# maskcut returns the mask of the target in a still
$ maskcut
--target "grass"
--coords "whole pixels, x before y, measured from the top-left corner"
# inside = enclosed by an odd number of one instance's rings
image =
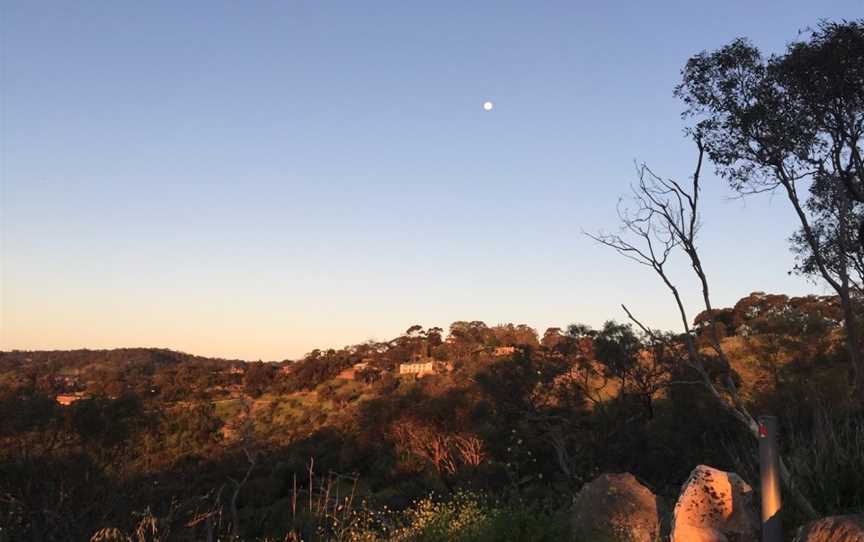
[[[386,508],[374,510],[369,508],[363,503],[358,508],[341,512],[337,505],[331,508],[333,514],[320,523],[314,533],[305,535],[292,530],[285,539],[308,542],[547,542],[569,540],[565,514],[557,514],[529,507],[503,503],[486,498],[483,494],[460,491],[447,498],[438,498],[434,494],[414,502],[406,510],[394,511]]]

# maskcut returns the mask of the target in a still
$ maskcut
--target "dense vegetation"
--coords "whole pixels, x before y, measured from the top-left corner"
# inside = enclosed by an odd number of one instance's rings
[[[208,531],[252,538],[283,537],[290,532],[305,540],[351,533],[383,538],[386,529],[418,529],[419,514],[434,524],[442,514],[479,514],[476,529],[501,529],[497,522],[516,522],[535,539],[554,539],[562,530],[569,495],[601,471],[631,471],[658,493],[672,498],[694,464],[706,463],[752,475],[754,449],[740,434],[734,422],[697,386],[676,383],[695,380],[680,358],[685,355],[680,336],[667,335],[662,345],[629,325],[610,322],[597,331],[580,324],[546,330],[542,337],[526,326],[455,322],[447,332],[413,326],[394,340],[312,353],[295,362],[243,364],[159,350],[44,352],[4,352],[0,358],[0,479],[3,532],[6,539],[81,540],[108,526],[131,532],[146,517],[152,527],[182,539],[206,539]],[[836,297],[798,297],[753,293],[730,308],[718,310],[716,322],[733,365],[725,368],[707,346],[704,313],[696,318],[703,354],[715,380],[731,374],[754,412],[777,412],[783,421],[791,465],[821,513],[851,510],[864,506],[864,477],[855,469],[863,431],[860,404],[843,392],[850,367],[843,347],[842,310]],[[430,376],[397,375],[399,364],[431,358],[449,361]],[[72,404],[61,406],[54,397],[77,396]],[[456,505],[445,504],[457,489],[463,490]],[[818,451],[799,442],[823,441]]]

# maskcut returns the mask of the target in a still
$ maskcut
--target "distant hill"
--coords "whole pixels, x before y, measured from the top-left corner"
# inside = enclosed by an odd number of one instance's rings
[[[19,370],[23,367],[43,368],[47,369],[52,367],[65,371],[73,371],[96,367],[113,368],[122,367],[126,368],[145,365],[165,366],[184,363],[207,364],[215,367],[226,366],[245,362],[241,360],[228,360],[221,358],[210,358],[162,348],[133,348],[104,349],[46,350],[28,351],[24,350],[0,351],[0,371]]]

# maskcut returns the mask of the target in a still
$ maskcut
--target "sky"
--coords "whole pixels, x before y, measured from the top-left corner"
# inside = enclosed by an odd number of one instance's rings
[[[634,179],[635,161],[646,162],[663,176],[681,178],[693,173],[695,148],[683,135],[682,104],[671,95],[687,57],[744,35],[765,51],[778,52],[802,29],[823,19],[850,19],[864,16],[864,1],[474,2],[52,2],[5,0],[0,6],[2,61],[0,92],[0,349],[165,347],[197,354],[254,360],[294,359],[311,350],[393,338],[413,324],[445,327],[455,320],[526,323],[537,328],[624,318],[621,302],[651,326],[677,329],[673,301],[654,275],[585,237],[582,232],[616,229],[615,204]],[[787,242],[796,220],[782,195],[737,199],[719,178],[705,178],[703,226],[700,243],[716,306],[729,306],[752,291],[823,294],[824,288],[787,273],[794,263]],[[679,257],[673,270],[695,315],[698,305],[695,285]]]

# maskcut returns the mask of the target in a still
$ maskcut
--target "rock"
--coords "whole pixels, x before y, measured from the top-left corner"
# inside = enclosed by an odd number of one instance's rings
[[[760,532],[760,523],[753,504],[753,489],[736,474],[715,469],[701,464],[694,469],[683,486],[673,513],[671,542],[755,542],[759,540]]]
[[[864,514],[833,516],[820,519],[810,523],[799,529],[798,533],[795,538],[795,542],[864,542]]]
[[[653,542],[660,537],[660,515],[658,511],[659,500],[650,490],[637,481],[631,473],[603,474],[584,486],[576,497],[573,505],[572,528],[576,541],[590,541]]]

